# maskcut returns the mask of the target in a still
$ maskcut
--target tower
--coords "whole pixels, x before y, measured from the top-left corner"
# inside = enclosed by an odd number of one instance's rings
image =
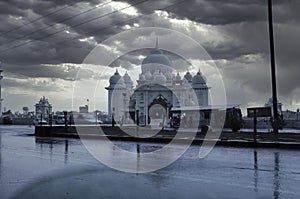
[[[0,116],[2,116],[2,111],[3,113],[2,106],[2,101],[3,103],[2,94],[2,89],[1,91],[2,87],[2,81],[3,77],[2,73],[3,71],[1,65],[1,61],[0,63]]]
[[[126,86],[124,80],[124,79],[119,73],[117,69],[113,76],[110,77],[109,81],[110,85],[104,89],[108,90],[108,112],[109,116],[113,116],[116,121],[120,121],[122,117],[125,110],[124,109],[124,100],[126,92]]]
[[[199,70],[197,74],[192,78],[192,87],[197,97],[198,101],[198,106],[207,106],[208,104],[208,91],[209,89],[207,85],[206,84],[206,79]]]

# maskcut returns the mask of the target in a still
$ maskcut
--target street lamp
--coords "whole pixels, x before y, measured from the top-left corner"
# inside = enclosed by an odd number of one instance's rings
[[[95,115],[96,125],[97,127],[98,121],[98,112],[99,111],[95,110]]]

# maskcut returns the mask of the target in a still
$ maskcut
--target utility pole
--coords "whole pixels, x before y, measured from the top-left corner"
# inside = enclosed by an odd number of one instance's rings
[[[274,128],[273,130],[276,135],[278,132],[279,119],[278,115],[277,96],[276,78],[275,61],[275,54],[273,30],[273,26],[272,7],[272,0],[268,0],[268,13],[269,31],[270,49],[270,55],[271,69],[272,87],[272,92],[273,106],[273,110]]]
[[[1,88],[2,90],[2,82],[1,84],[3,77],[2,73],[3,71],[1,65],[1,60],[0,63],[0,116],[2,116],[2,103],[3,101],[1,92],[2,92]]]

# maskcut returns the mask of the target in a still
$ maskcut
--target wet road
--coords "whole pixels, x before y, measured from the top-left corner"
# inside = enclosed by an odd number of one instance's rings
[[[293,150],[237,148],[229,147],[217,147],[204,159],[198,159],[199,147],[194,145],[190,147],[186,153],[172,165],[158,171],[144,174],[130,174],[113,170],[100,163],[90,155],[78,139],[52,138],[39,139],[33,136],[23,135],[33,133],[35,127],[21,126],[0,126],[0,199],[13,198],[144,198],[300,198],[300,151]],[[141,150],[161,148],[162,144],[140,143]],[[129,150],[136,147],[136,143],[128,142],[119,142],[118,145]]]

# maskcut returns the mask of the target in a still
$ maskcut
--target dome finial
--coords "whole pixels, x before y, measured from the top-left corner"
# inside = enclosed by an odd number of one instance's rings
[[[116,70],[115,75],[119,75],[118,69],[116,67]]]
[[[155,47],[157,50],[158,46],[158,37],[156,37],[156,45]]]
[[[201,71],[199,66],[198,70],[197,75],[201,75]]]

